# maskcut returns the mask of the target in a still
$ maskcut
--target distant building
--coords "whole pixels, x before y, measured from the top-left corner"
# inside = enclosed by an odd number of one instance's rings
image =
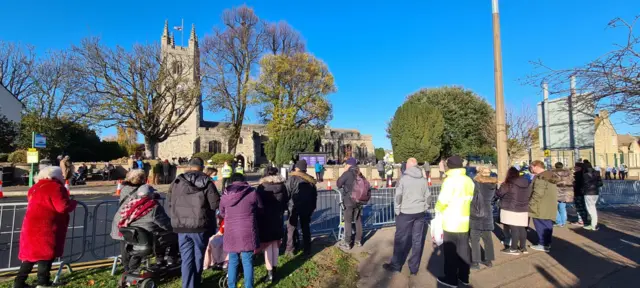
[[[21,113],[24,106],[18,99],[18,98],[11,93],[5,86],[0,83],[0,115],[4,115],[11,121],[18,123],[21,121]]]

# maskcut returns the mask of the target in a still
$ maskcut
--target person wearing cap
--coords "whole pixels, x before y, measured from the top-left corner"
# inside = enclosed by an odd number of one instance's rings
[[[408,263],[410,273],[413,277],[418,274],[423,252],[426,234],[426,221],[425,217],[428,210],[430,192],[427,181],[423,175],[422,169],[419,167],[415,158],[409,158],[406,165],[407,169],[400,179],[395,190],[394,207],[396,218],[396,232],[394,237],[393,250],[393,254],[390,263],[383,264],[383,268],[388,271],[396,272],[400,272],[406,261],[411,249],[411,254]]]
[[[233,172],[232,168],[227,161],[225,161],[221,172],[223,180],[222,184],[223,186],[222,190],[224,191],[226,188],[227,184],[231,184],[229,182],[229,180]]]
[[[355,222],[356,232],[355,237],[354,246],[359,247],[361,246],[363,226],[362,219],[362,210],[363,206],[352,199],[351,195],[357,176],[361,175],[355,158],[351,157],[346,160],[345,172],[340,176],[336,183],[337,188],[339,188],[342,195],[342,208],[344,211],[344,221],[345,225],[344,232],[344,240],[340,242],[339,247],[344,250],[348,250],[351,249],[352,228],[351,222]]]
[[[442,184],[440,193],[434,210],[442,216],[444,267],[444,277],[438,277],[437,281],[441,284],[448,287],[457,287],[459,283],[466,285],[469,283],[470,265],[471,261],[470,257],[471,251],[469,244],[470,208],[474,193],[475,185],[472,179],[467,176],[463,163],[463,159],[458,156],[451,156],[446,163],[449,170],[445,172],[446,176]]]
[[[204,161],[196,157],[189,161],[188,171],[180,175],[173,181],[167,194],[172,227],[174,232],[178,233],[180,252],[182,259],[182,288],[189,288],[200,287],[205,253],[208,240],[216,231],[216,211],[219,205],[220,197],[215,185],[209,176],[202,172],[204,168]]]
[[[295,166],[295,171],[290,174],[285,185],[290,194],[291,198],[289,206],[290,210],[290,216],[287,224],[288,236],[286,248],[287,254],[291,255],[294,251],[294,236],[299,220],[303,236],[303,248],[305,255],[309,256],[311,252],[311,240],[310,223],[312,214],[316,208],[317,194],[316,182],[314,178],[306,173],[307,167],[307,163],[304,159],[298,161]]]

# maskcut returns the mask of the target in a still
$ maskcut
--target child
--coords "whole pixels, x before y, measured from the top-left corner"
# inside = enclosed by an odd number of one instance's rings
[[[204,264],[203,268],[205,269],[212,268],[216,270],[224,269],[227,264],[228,259],[226,254],[223,250],[224,219],[222,219],[219,224],[220,228],[218,232],[213,236],[209,239],[209,243],[206,250],[205,255]]]

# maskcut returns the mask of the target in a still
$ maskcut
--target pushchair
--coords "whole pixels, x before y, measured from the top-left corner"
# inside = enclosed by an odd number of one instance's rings
[[[228,261],[228,255],[222,250],[223,248],[224,220],[225,219],[221,219],[219,224],[220,228],[218,233],[210,238],[205,255],[205,269],[210,268],[214,270],[222,270],[225,274],[219,279],[218,284],[220,288],[228,288],[228,269],[227,265]]]
[[[174,261],[160,265],[149,265],[149,258],[154,254],[155,248],[157,242],[153,233],[139,227],[123,227],[119,230],[122,235],[126,245],[130,248],[129,256],[133,259],[136,258],[142,262],[146,262],[146,265],[141,265],[132,271],[124,272],[119,281],[119,287],[130,287],[134,286],[142,288],[153,288],[158,287],[157,281],[168,278],[180,275],[181,267],[180,259],[174,259]]]
[[[73,176],[71,179],[71,185],[75,186],[76,185],[84,185],[86,184],[87,176],[88,172],[86,168],[80,167],[77,172],[75,172],[74,171]]]

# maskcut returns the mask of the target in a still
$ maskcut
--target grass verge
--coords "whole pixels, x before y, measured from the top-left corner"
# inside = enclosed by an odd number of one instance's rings
[[[355,288],[357,280],[357,262],[352,256],[330,245],[319,251],[312,258],[306,258],[299,254],[292,257],[280,256],[277,272],[280,278],[279,282],[274,285],[269,285],[260,280],[268,274],[263,264],[262,257],[258,256],[254,264],[254,287],[263,288],[269,287],[290,288],[308,287],[321,288]],[[110,276],[110,267],[78,270],[71,274],[64,273],[61,283],[58,287],[90,288],[99,287],[116,287],[121,270],[114,276]],[[225,275],[220,271],[207,270],[203,274],[203,287],[218,287],[218,280]],[[181,288],[181,281],[179,277],[159,284],[160,288]],[[0,288],[12,288],[12,280],[0,283]],[[27,283],[34,283],[36,278],[31,276]],[[243,284],[243,280],[239,280],[239,284]]]

